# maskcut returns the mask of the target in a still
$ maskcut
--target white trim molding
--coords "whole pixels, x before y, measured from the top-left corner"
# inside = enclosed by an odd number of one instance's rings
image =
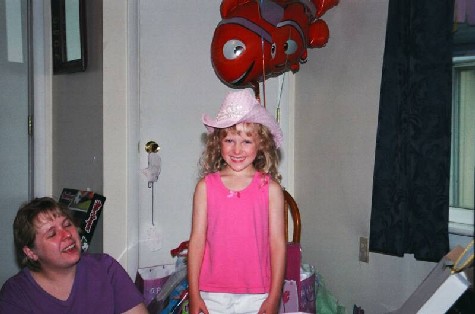
[[[134,88],[135,84],[131,82],[134,78],[130,71],[136,58],[132,39],[136,37],[137,2],[124,0],[104,0],[103,5],[103,131],[104,193],[107,198],[107,211],[104,211],[104,223],[103,246],[104,252],[116,258],[127,271],[132,278],[138,268],[138,221],[137,196],[133,182],[136,170],[135,163],[131,153],[136,151],[136,143],[131,143],[131,135],[137,127],[134,111]]]

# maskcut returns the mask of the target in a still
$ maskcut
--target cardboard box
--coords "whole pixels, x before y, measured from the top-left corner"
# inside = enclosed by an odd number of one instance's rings
[[[389,313],[396,314],[409,314],[413,313],[422,314],[445,314],[450,308],[471,284],[465,271],[453,273],[451,267],[464,252],[464,248],[457,246],[443,258],[439,262],[402,306],[397,310]]]

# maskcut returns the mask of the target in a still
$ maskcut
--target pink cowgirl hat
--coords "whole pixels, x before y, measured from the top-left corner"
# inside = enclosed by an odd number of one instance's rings
[[[214,119],[203,113],[202,120],[203,124],[205,125],[209,132],[213,132],[215,128],[226,128],[239,123],[258,123],[267,127],[273,136],[274,141],[277,148],[281,146],[283,139],[283,134],[281,129],[277,122],[259,102],[255,97],[253,93],[250,89],[245,89],[237,91],[231,92],[227,94],[215,119]]]

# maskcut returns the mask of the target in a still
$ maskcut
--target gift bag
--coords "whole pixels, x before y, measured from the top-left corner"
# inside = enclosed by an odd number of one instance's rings
[[[301,263],[301,248],[299,243],[289,243],[287,247],[287,259],[285,277],[284,286],[279,313],[293,313],[297,312],[316,313],[315,271],[313,266]]]
[[[163,285],[161,290],[147,307],[149,314],[188,314],[188,292],[187,269],[187,261],[188,241],[184,241],[176,248],[171,250],[170,253],[172,257],[176,257],[175,266],[175,271],[170,276],[164,285]]]
[[[188,298],[188,287],[189,289],[188,282],[186,275],[175,287],[169,295],[167,304],[165,308],[159,313],[164,314],[183,314],[184,311],[188,312],[188,304],[187,306]]]
[[[313,266],[308,264],[302,264],[300,271],[300,284],[299,307],[299,311],[307,313],[316,313],[316,279],[315,270]]]
[[[346,310],[345,306],[339,303],[338,299],[331,293],[327,287],[324,279],[322,275],[317,272],[316,275],[316,298],[317,314],[345,314]]]
[[[147,307],[149,314],[162,314],[164,313],[169,314],[187,313],[185,311],[181,311],[181,309],[187,307],[187,294],[188,290],[187,269],[183,268],[175,271],[169,278],[163,286],[158,294]]]
[[[297,287],[297,285],[296,281],[292,280],[285,280],[283,289],[279,313],[293,313],[298,312],[299,306]]]
[[[144,297],[144,302],[147,307],[153,299],[160,293],[165,284],[169,278],[175,271],[175,265],[173,264],[166,265],[160,265],[149,267],[139,268],[136,275],[135,282],[136,287],[141,291]]]

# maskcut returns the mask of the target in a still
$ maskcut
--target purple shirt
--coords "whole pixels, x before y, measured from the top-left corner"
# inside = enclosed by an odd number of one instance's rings
[[[0,292],[0,314],[25,313],[47,313],[51,314],[70,313],[86,314],[91,313],[122,313],[143,302],[143,298],[126,272],[118,262],[107,254],[90,254],[84,253],[78,263],[76,275],[69,298],[65,301],[57,299],[46,292],[39,286],[33,278],[29,269],[25,268],[5,282]]]

